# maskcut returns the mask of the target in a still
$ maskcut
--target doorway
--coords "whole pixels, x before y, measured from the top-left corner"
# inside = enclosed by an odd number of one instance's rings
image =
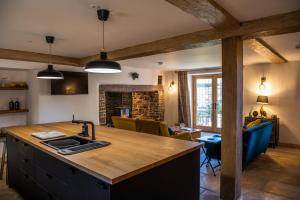
[[[222,124],[222,78],[221,74],[215,74],[211,75],[196,75],[192,77],[193,91],[193,127],[202,129],[203,131],[212,132],[221,132]]]

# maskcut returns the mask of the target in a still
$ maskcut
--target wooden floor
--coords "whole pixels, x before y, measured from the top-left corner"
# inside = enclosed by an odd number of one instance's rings
[[[269,148],[266,154],[262,154],[247,167],[242,176],[242,195],[241,200],[300,200],[300,149],[287,148],[283,147],[279,147],[275,149]],[[201,169],[201,200],[219,200],[220,182],[220,169],[214,177],[210,169],[203,166]]]
[[[300,149],[296,149],[279,147],[275,149],[269,149],[265,155],[263,154],[253,162],[247,168],[243,173],[242,182],[242,195],[241,200],[300,200]],[[217,171],[217,176],[214,177],[210,169],[203,166],[201,169],[201,190],[200,200],[219,200],[218,193],[219,195],[219,186],[220,170]],[[22,198],[15,192],[6,185],[4,180],[0,180],[0,200],[21,200]]]

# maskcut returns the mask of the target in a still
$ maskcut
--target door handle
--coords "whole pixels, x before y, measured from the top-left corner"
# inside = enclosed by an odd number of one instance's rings
[[[216,110],[217,104],[218,103],[212,103],[212,110]]]

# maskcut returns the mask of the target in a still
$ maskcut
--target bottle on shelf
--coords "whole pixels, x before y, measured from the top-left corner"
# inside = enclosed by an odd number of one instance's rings
[[[17,97],[16,100],[14,103],[14,109],[16,110],[20,110],[20,103]]]
[[[11,98],[9,102],[9,110],[14,110],[15,108],[14,102],[12,98]]]

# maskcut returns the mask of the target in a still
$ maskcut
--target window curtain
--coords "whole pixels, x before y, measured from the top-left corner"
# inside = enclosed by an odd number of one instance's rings
[[[191,127],[191,123],[190,104],[189,94],[188,83],[188,72],[184,71],[180,71],[179,73],[178,71],[178,104],[179,108],[178,109],[179,123],[184,123],[187,127]]]

